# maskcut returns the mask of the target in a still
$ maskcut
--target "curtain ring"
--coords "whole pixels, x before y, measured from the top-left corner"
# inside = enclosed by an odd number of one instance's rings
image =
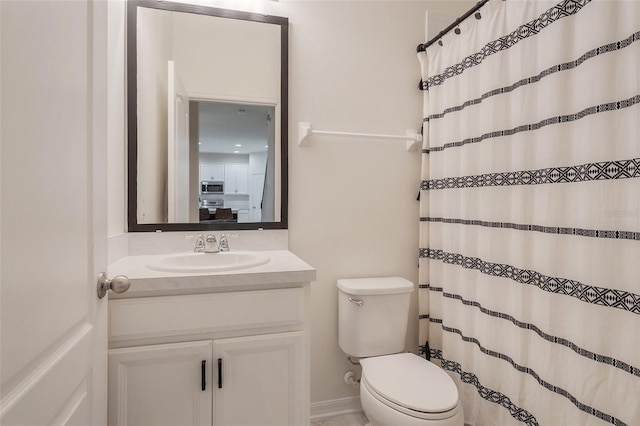
[[[480,12],[476,12],[474,16],[475,16],[476,19],[480,20],[481,18],[481,14]]]
[[[459,35],[461,32],[462,31],[458,28],[457,28],[454,30],[455,34]]]
[[[443,42],[440,40],[438,40],[438,44],[441,46],[443,46]]]

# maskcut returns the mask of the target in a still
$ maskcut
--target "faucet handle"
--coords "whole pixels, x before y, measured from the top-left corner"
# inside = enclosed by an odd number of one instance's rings
[[[196,238],[196,244],[195,242],[194,252],[203,252],[205,247],[205,242],[204,238],[202,234],[199,234],[195,235],[191,235],[185,236],[185,239],[189,239]]]
[[[219,249],[221,252],[225,252],[230,250],[228,242],[228,238],[236,238],[239,236],[236,234],[223,234],[220,236]]]

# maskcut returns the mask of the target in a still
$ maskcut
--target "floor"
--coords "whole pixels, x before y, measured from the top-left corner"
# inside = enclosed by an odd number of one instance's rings
[[[366,425],[368,421],[364,413],[360,412],[361,413],[352,413],[339,416],[311,422],[311,426],[362,426]]]

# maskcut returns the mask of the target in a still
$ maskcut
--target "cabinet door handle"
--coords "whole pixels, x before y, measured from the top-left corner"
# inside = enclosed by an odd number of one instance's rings
[[[222,359],[220,358],[219,357],[217,361],[218,363],[218,388],[221,389],[222,387]]]
[[[204,391],[206,390],[206,360],[202,360],[201,367],[201,390]]]

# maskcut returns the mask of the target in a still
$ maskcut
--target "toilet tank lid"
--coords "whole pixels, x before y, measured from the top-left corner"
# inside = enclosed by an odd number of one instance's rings
[[[412,282],[400,277],[379,277],[375,278],[365,278],[339,279],[337,282],[337,287],[345,293],[353,295],[372,295],[395,294],[412,292],[414,289],[414,285]]]

